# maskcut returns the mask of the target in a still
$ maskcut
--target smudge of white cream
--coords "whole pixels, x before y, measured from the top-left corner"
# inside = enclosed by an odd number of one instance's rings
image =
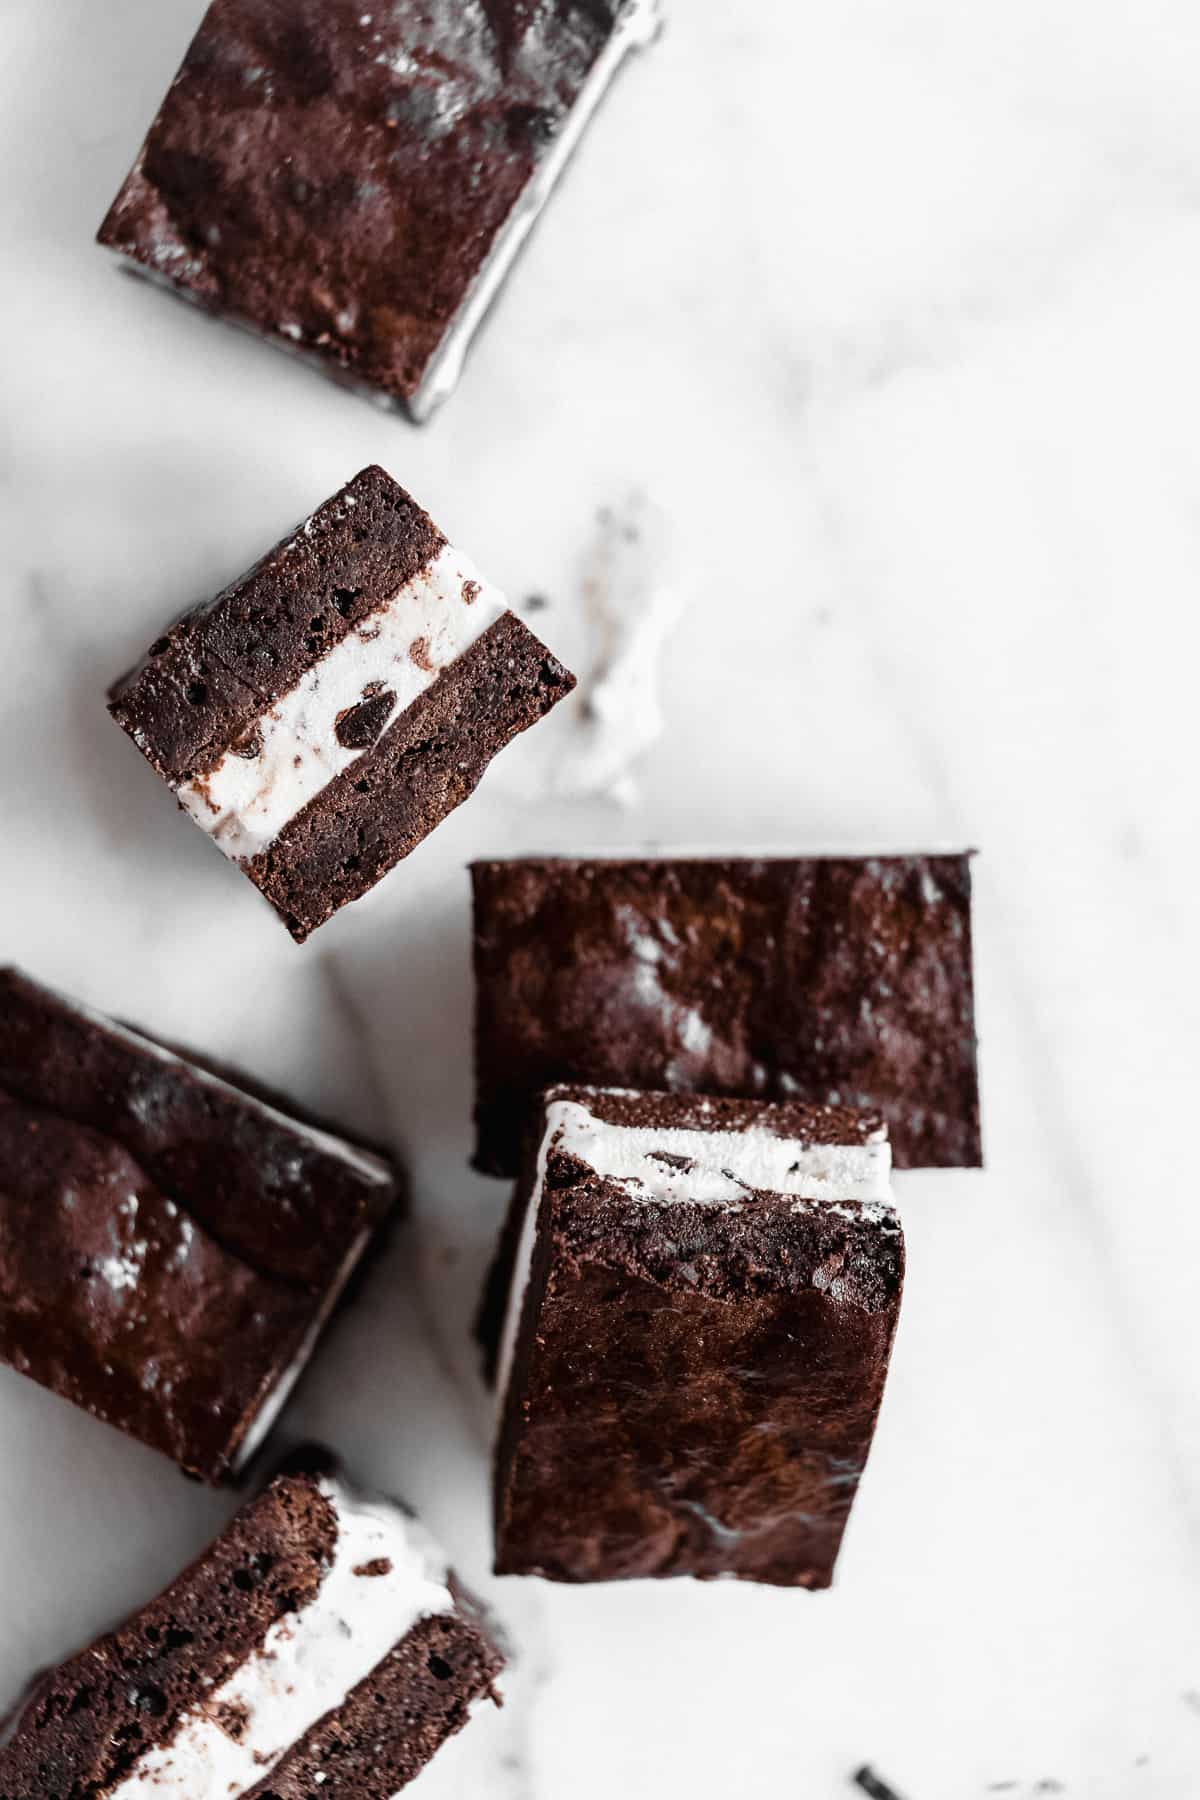
[[[597,512],[595,535],[582,554],[577,599],[555,608],[555,643],[578,678],[578,690],[560,711],[555,734],[521,746],[521,752],[508,758],[498,785],[515,798],[534,805],[555,799],[599,799],[628,808],[639,802],[638,769],[666,726],[659,691],[669,641],[685,609],[685,588],[675,568],[672,527],[662,508],[643,493],[633,492],[617,505],[604,506]],[[543,622],[539,613],[526,620],[540,636]]]
[[[591,663],[581,680],[582,701],[575,729],[558,761],[551,792],[565,797],[605,797],[627,807],[638,800],[636,766],[665,730],[660,694],[661,669],[667,644],[683,613],[684,599],[672,566],[670,523],[662,509],[643,494],[634,493],[619,507],[601,509],[597,534],[582,588],[591,645]]]

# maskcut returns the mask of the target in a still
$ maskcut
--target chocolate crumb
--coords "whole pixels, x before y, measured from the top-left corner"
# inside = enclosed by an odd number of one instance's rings
[[[397,702],[397,695],[391,690],[382,689],[375,692],[367,692],[358,704],[339,713],[335,722],[335,735],[342,748],[360,750],[367,749],[375,743],[381,734]]]
[[[222,1732],[234,1742],[240,1744],[244,1739],[249,1723],[250,1714],[248,1706],[243,1702],[228,1701],[213,1705],[209,1710],[209,1714]]]
[[[430,657],[428,637],[420,636],[414,640],[410,646],[409,653],[410,660],[419,668],[426,672],[432,672],[435,666]]]
[[[482,590],[481,583],[475,580],[468,580],[463,583],[462,592],[463,602],[468,605],[473,604]]]
[[[653,1151],[648,1153],[648,1160],[652,1160],[678,1170],[689,1171],[695,1166],[693,1158],[685,1155],[664,1151]]]
[[[391,1572],[393,1566],[391,1560],[384,1556],[353,1567],[352,1574],[357,1577],[380,1577],[385,1576]]]

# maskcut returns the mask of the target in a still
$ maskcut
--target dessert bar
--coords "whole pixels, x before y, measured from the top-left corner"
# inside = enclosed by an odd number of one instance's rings
[[[202,1066],[9,970],[0,970],[0,1360],[176,1460],[187,1473],[215,1482],[242,1467],[263,1440],[314,1349],[321,1330],[396,1198],[396,1176],[386,1161],[283,1113]]]
[[[100,241],[182,295],[425,419],[456,384],[467,347],[594,111],[628,52],[654,37],[658,0],[300,0],[214,0],[99,234]]]
[[[965,854],[881,857],[561,860],[516,860],[476,864],[473,872],[477,998],[477,1167],[487,1173],[515,1175],[524,1125],[539,1090],[560,1081],[877,1108],[887,1118],[896,1166],[978,1166],[981,1150],[973,993],[970,860]]]
[[[904,1257],[900,1223],[890,1201],[889,1150],[882,1116],[848,1110],[560,1086],[544,1096],[537,1142],[514,1201],[505,1310],[485,1318],[485,1336],[498,1343],[499,1426],[494,1489],[497,1573],[536,1574],[566,1583],[686,1575],[815,1588],[830,1585],[841,1538],[873,1436],[900,1305]]]
[[[110,710],[195,822],[262,892],[298,942],[369,889],[472,793],[490,760],[518,733],[537,721],[574,687],[574,679],[384,470],[365,469],[239,581],[171,626],[110,695]]]
[[[173,1584],[114,1631],[36,1681],[0,1740],[0,1791],[7,1800],[251,1800],[308,1800],[320,1794],[386,1800],[405,1789],[493,1687],[503,1660],[457,1591],[443,1554],[415,1517],[394,1501],[356,1491],[328,1458],[279,1474]]]

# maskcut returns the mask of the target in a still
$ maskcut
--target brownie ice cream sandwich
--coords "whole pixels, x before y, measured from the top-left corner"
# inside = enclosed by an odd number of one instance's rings
[[[262,892],[298,942],[369,889],[471,794],[494,755],[571,691],[575,681],[425,513],[383,470],[370,466],[233,585],[171,626],[110,693],[110,710],[195,822]]]
[[[397,1174],[384,1159],[286,1114],[200,1065],[9,970],[0,970],[0,1360],[173,1459],[189,1474],[214,1483],[241,1469],[264,1439],[316,1346],[320,1333],[396,1199]]]
[[[560,1081],[877,1108],[886,1118],[897,1167],[976,1166],[982,1161],[974,1015],[969,855],[801,858],[676,857],[486,862],[473,867],[477,1001],[475,1166],[487,1173],[515,1175],[523,1129],[539,1090]]]
[[[99,240],[178,293],[425,419],[456,384],[467,347],[591,117],[628,52],[654,37],[658,0],[291,0],[214,0],[99,234]]]
[[[494,1493],[497,1572],[577,1582],[688,1575],[809,1588],[830,1586],[841,1539],[873,1436],[899,1311],[904,1263],[903,1233],[890,1199],[888,1142],[882,1116],[849,1109],[564,1087],[546,1093],[510,1221],[509,1250],[493,1288],[505,1301],[485,1314],[485,1336],[498,1350],[499,1423]]]
[[[278,1475],[172,1585],[109,1634],[37,1680],[0,1738],[0,1793],[13,1800],[308,1800],[325,1793],[361,1800],[389,1800],[408,1786],[493,1688],[503,1660],[453,1581],[444,1554],[412,1514],[391,1499],[356,1491],[330,1459]]]

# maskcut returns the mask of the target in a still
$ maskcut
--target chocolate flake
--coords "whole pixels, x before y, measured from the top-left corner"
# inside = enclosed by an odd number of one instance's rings
[[[249,1724],[250,1714],[248,1706],[244,1702],[227,1701],[215,1704],[208,1709],[210,1715],[221,1731],[235,1743],[239,1744],[243,1741]]]
[[[691,1170],[694,1166],[694,1159],[688,1156],[659,1150],[647,1152],[647,1160],[652,1160],[672,1168],[686,1172]]]
[[[872,1800],[901,1800],[900,1794],[873,1771],[869,1765],[865,1765],[856,1771],[852,1778],[853,1783]]]
[[[360,702],[340,713],[335,721],[335,737],[344,749],[364,750],[371,747],[380,736],[397,702],[397,696],[393,691],[384,689],[372,693],[368,692]]]
[[[391,1560],[385,1556],[354,1566],[352,1572],[355,1577],[382,1577],[388,1575],[391,1571],[393,1566]]]

